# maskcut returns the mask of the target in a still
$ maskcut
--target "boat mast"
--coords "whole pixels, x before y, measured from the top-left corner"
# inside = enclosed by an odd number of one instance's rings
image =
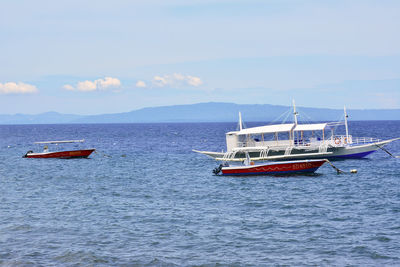
[[[241,131],[243,129],[242,124],[242,118],[240,110],[239,113],[239,130]]]
[[[298,112],[296,112],[295,100],[293,98],[293,110],[294,118],[295,126],[297,126],[298,122],[297,118]]]
[[[345,122],[346,136],[346,140],[348,140],[348,122],[347,120],[348,116],[346,110],[346,106],[344,106],[344,112]]]
[[[297,126],[298,122],[297,118],[298,112],[296,112],[295,100],[294,99],[292,100],[293,106],[293,111],[294,117],[295,127]],[[294,141],[295,138],[294,133],[295,135],[294,129],[293,131],[292,129],[291,134]]]

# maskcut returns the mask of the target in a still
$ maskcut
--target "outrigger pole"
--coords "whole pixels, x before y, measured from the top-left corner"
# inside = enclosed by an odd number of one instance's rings
[[[382,146],[375,144],[375,145],[391,156],[391,157],[396,158],[400,158],[400,156],[395,156]]]

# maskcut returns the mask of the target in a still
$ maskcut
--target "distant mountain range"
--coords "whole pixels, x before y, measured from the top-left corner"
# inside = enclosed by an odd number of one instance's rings
[[[211,103],[205,103],[145,108],[123,113],[107,114],[85,116],[83,115],[63,114],[55,112],[48,112],[36,115],[17,114],[13,115],[0,115],[0,124],[47,124],[70,123],[150,123],[173,122],[232,122],[238,120],[238,112],[241,112],[244,121],[255,121],[262,122],[273,121],[280,117],[282,121],[286,117],[290,122],[293,117],[288,106],[284,106],[265,104],[261,105],[222,103],[209,102]],[[381,109],[377,110],[369,109],[362,110],[358,109],[349,109],[348,114],[350,120],[400,120],[400,109]],[[343,118],[343,110],[333,109],[298,107],[299,116],[299,120],[314,121],[336,121]]]

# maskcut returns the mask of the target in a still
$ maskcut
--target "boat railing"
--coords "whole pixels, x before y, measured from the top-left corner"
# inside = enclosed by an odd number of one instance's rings
[[[351,145],[352,143],[352,145],[363,144],[375,143],[381,141],[381,139],[369,137],[355,137],[357,138],[353,138]]]
[[[333,135],[326,141],[328,142],[330,146],[339,147],[348,146],[346,145],[351,145],[353,142],[353,138],[351,135],[345,136],[347,135]]]
[[[349,136],[343,135],[337,135],[333,136],[329,139],[330,145],[335,146],[342,146],[355,145],[359,145],[373,143],[381,141],[380,139],[368,137],[354,137],[350,135]]]
[[[317,148],[325,146],[341,147],[351,145],[356,145],[372,143],[381,141],[380,139],[368,137],[354,137],[351,135],[348,136],[344,135],[335,135],[323,140],[320,138],[309,138],[290,140],[283,140],[263,141],[255,140],[251,139],[244,142],[238,142],[236,147],[254,147],[277,148],[283,148],[285,149],[289,147],[315,147]]]

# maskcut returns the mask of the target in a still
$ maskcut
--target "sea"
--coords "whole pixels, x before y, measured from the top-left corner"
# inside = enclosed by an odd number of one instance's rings
[[[381,150],[370,155],[365,159],[336,161],[332,163],[347,173],[339,174],[326,163],[313,175],[238,177],[213,176],[212,170],[218,166],[217,162],[192,150],[221,151],[225,149],[225,133],[236,129],[236,123],[160,123],[156,124],[66,124],[44,125],[0,125],[0,266],[396,266],[400,266],[400,160]],[[84,143],[69,144],[70,148],[95,148],[96,152],[87,159],[31,159],[22,157],[28,150],[42,151],[43,147],[33,143],[37,141],[66,140],[85,139]],[[350,135],[386,139],[400,137],[400,121],[363,121],[349,123]],[[400,155],[400,140],[384,147],[395,156]],[[60,146],[50,146],[50,150],[64,149]],[[357,173],[348,173],[352,169],[357,169]],[[261,125],[251,122],[248,126]]]

